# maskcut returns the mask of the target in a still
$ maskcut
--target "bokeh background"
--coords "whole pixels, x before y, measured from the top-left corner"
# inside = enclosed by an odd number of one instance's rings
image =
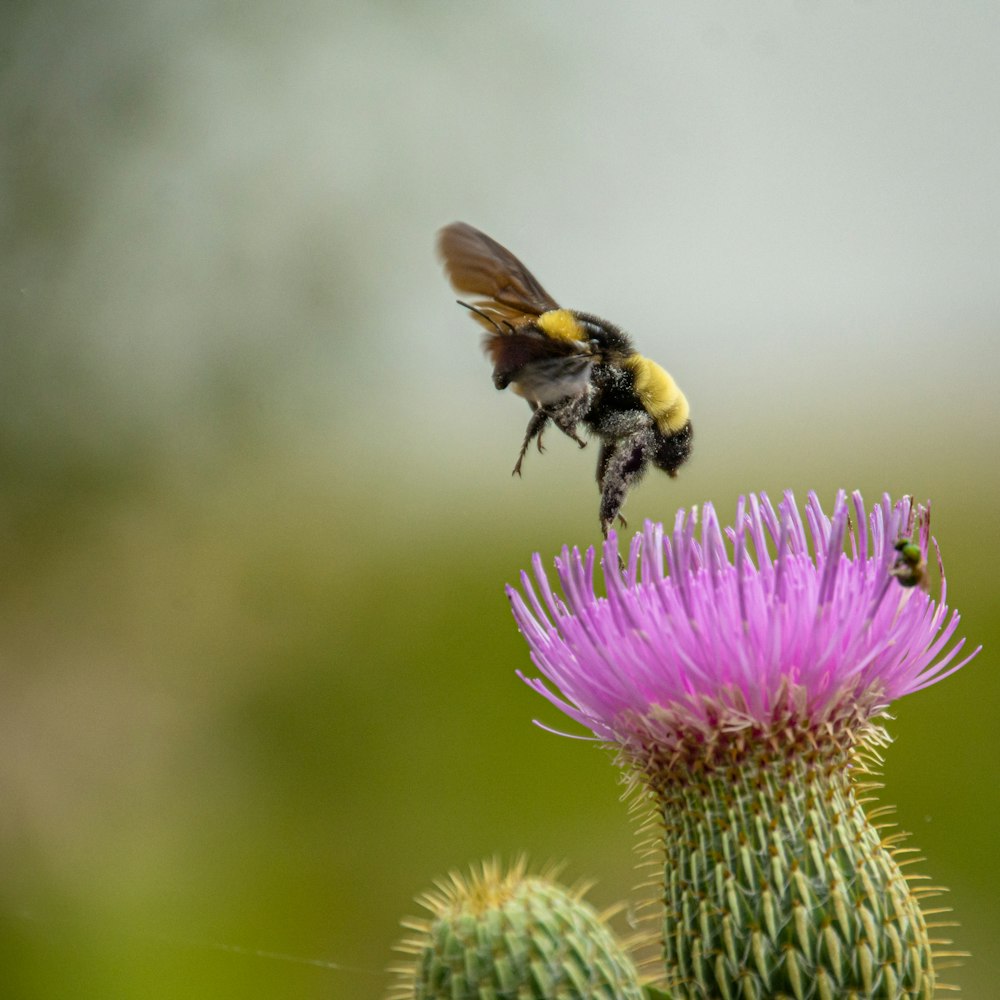
[[[677,481],[652,474],[626,505],[633,525],[709,498],[728,513],[746,490],[816,489],[828,503],[839,486],[931,497],[953,601],[982,656],[956,678],[899,704],[883,780],[933,883],[950,886],[956,947],[974,956],[947,977],[972,997],[993,996],[999,975],[998,738],[997,490],[1000,299],[1000,10],[991,2],[534,4],[100,2],[6,3],[0,15],[0,635],[0,995],[13,998],[379,998],[401,915],[415,912],[412,896],[450,868],[495,854],[567,859],[566,878],[595,877],[598,905],[629,897],[638,878],[622,791],[603,751],[531,726],[563,722],[513,675],[528,662],[502,593],[533,553],[597,540],[594,455],[553,434],[544,459],[531,452],[521,482],[509,476],[528,414],[522,402],[493,390],[474,326],[455,304],[432,252],[436,229],[464,218],[511,246],[563,304],[609,316],[674,373],[693,402],[697,451]]]

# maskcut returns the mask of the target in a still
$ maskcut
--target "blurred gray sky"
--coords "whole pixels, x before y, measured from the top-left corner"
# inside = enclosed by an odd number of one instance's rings
[[[514,249],[564,304],[606,315],[633,332],[641,349],[670,367],[692,399],[699,428],[767,433],[811,424],[860,431],[881,420],[890,439],[916,423],[933,434],[945,412],[964,426],[994,416],[1000,310],[1000,75],[995,71],[1000,12],[994,3],[718,4],[306,4],[24,4],[6,9],[0,91],[3,321],[8,359],[0,376],[7,432],[39,439],[66,434],[95,446],[135,433],[211,439],[214,411],[235,397],[240,420],[260,411],[293,439],[348,445],[362,413],[381,431],[371,449],[407,454],[426,432],[516,442],[524,416],[512,400],[494,398],[471,324],[456,310],[431,253],[435,229],[456,217],[472,221]],[[448,454],[468,462],[469,447],[458,444]]]

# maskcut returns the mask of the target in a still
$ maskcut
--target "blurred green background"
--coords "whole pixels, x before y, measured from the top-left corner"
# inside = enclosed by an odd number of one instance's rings
[[[970,997],[992,996],[1000,973],[998,896],[997,535],[1000,291],[1000,13],[994,3],[416,4],[105,2],[4,5],[0,21],[0,641],[3,663],[0,709],[0,995],[6,998],[379,998],[400,919],[435,876],[491,854],[568,859],[567,879],[594,876],[598,905],[629,896],[639,876],[617,775],[602,751],[531,726],[564,722],[513,675],[529,662],[502,595],[532,554],[597,540],[594,455],[553,434],[545,458],[530,453],[521,482],[509,476],[528,414],[522,402],[493,390],[474,326],[455,304],[431,249],[439,226],[463,218],[511,246],[563,304],[609,316],[674,373],[693,403],[696,454],[677,481],[652,474],[625,507],[633,526],[711,497],[728,516],[742,491],[816,488],[827,503],[839,486],[932,497],[953,602],[982,655],[957,677],[897,705],[884,793],[961,923],[951,936],[974,956],[947,976]]]

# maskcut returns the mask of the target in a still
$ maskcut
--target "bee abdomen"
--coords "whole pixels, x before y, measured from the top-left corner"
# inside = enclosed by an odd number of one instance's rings
[[[653,464],[672,477],[676,476],[678,468],[685,463],[689,457],[692,449],[693,429],[689,420],[681,429],[668,435],[659,436],[652,458]]]
[[[687,399],[670,374],[655,362],[638,354],[632,354],[623,363],[633,374],[635,391],[643,407],[653,419],[661,433],[668,436],[678,434],[690,423],[690,409]]]

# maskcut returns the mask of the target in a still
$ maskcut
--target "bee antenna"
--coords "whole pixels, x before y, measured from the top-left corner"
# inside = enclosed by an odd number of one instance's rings
[[[471,304],[460,300],[456,300],[457,303],[467,309],[479,316],[493,326],[497,333],[501,334],[504,332],[493,318],[482,310]],[[514,330],[509,322],[504,321],[510,332]]]

